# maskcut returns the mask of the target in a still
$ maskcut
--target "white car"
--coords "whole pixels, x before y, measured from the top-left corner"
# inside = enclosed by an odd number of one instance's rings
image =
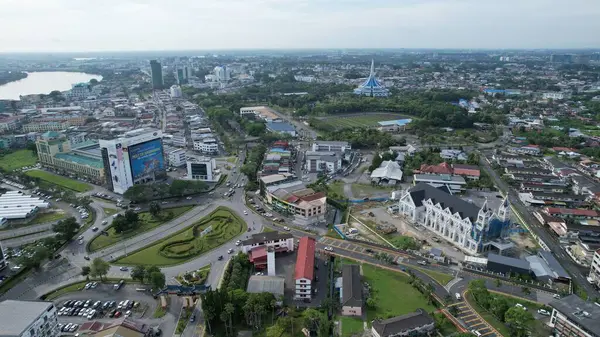
[[[329,246],[327,246],[323,249],[326,251],[328,251],[333,252],[333,248]]]
[[[478,330],[472,329],[470,332],[476,336],[479,337],[483,336],[482,335]]]
[[[186,200],[192,200],[192,197],[187,197]]]
[[[228,251],[228,254],[232,254],[233,253],[233,249],[230,248]]]
[[[79,240],[78,243],[79,245],[83,245],[84,243],[84,241],[83,240]]]
[[[554,294],[553,297],[555,299],[559,299],[562,297],[558,294]]]
[[[283,228],[283,229],[287,231],[290,231],[290,228],[286,226]]]
[[[125,318],[130,317],[132,313],[131,310],[128,310],[125,314],[124,316]]]
[[[516,304],[515,305],[515,306],[523,309],[523,310],[527,310],[527,308],[523,305],[519,303],[518,303]]]
[[[245,209],[243,212],[244,215],[248,215],[248,213]]]
[[[235,244],[237,245],[235,246],[239,246],[241,244],[241,240],[237,240]]]
[[[546,316],[550,316],[551,315],[550,312],[546,311],[548,310],[542,309],[538,309],[538,314]]]

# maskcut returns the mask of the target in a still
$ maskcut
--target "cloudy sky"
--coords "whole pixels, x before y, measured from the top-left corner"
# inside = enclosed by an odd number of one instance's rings
[[[0,52],[29,51],[87,51],[176,50],[291,48],[600,48],[600,0],[299,0],[0,0]]]

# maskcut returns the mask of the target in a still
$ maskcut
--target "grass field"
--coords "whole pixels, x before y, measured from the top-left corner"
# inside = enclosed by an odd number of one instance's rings
[[[413,118],[398,114],[386,113],[381,113],[379,114],[369,114],[365,115],[361,114],[345,116],[335,117],[327,117],[320,120],[323,124],[339,129],[347,128],[362,127],[372,127],[377,126],[380,121],[396,120],[400,119]]]
[[[218,207],[217,209],[196,223],[155,243],[145,247],[123,258],[119,259],[116,263],[122,265],[136,265],[140,264],[147,265],[166,266],[179,264],[198,257],[202,254],[230,241],[234,237],[246,231],[247,226],[244,220],[239,217],[231,210],[225,207]],[[198,235],[208,227],[212,227],[212,231],[203,236]]]
[[[106,216],[110,216],[115,214],[119,211],[113,208],[103,208],[103,210]]]
[[[57,175],[45,171],[37,170],[30,170],[25,173],[29,176],[38,178],[46,182],[72,190],[76,192],[84,192],[92,190],[92,186],[88,184],[75,180]]]
[[[426,298],[409,284],[409,277],[401,273],[379,268],[368,264],[362,264],[363,280],[370,285],[372,293],[376,301],[376,308],[367,308],[367,323],[377,318],[386,318],[406,314],[421,308],[428,312],[435,310],[433,306],[429,304]]]
[[[364,327],[363,320],[358,317],[352,317],[342,316],[340,318],[342,329],[342,337],[349,337],[353,335],[361,333],[364,331]]]
[[[446,274],[439,272],[434,271],[427,269],[412,267],[426,274],[437,281],[439,283],[444,286],[454,279],[453,275]]]
[[[0,168],[5,171],[12,171],[26,166],[30,166],[34,165],[37,161],[37,156],[31,150],[27,150],[19,150],[12,153],[0,156]]]
[[[49,213],[40,213],[35,216],[28,224],[28,225],[41,224],[45,223],[52,222],[64,219],[67,215],[63,212],[51,212]]]
[[[328,188],[330,191],[335,193],[343,197],[345,196],[344,191],[344,183],[340,181],[338,181],[328,184]]]
[[[382,194],[390,192],[395,188],[389,187],[372,186],[367,184],[360,184],[356,183],[351,185],[351,189],[354,197],[366,197],[370,196],[374,194]]]
[[[148,212],[140,212],[139,216],[141,223],[139,227],[131,231],[117,234],[114,229],[111,227],[107,229],[108,236],[104,235],[97,235],[89,244],[88,249],[92,252],[102,249],[145,232],[153,229],[165,223],[164,220],[155,218]],[[175,216],[167,221],[170,221],[174,219],[193,208],[193,206],[184,206],[180,207],[163,209],[160,215],[164,215],[171,211]]]

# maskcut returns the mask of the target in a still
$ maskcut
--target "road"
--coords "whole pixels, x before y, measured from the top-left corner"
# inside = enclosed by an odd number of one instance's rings
[[[543,228],[523,203],[518,196],[517,192],[513,189],[497,174],[483,154],[480,154],[480,165],[494,181],[495,185],[499,187],[501,191],[506,191],[510,203],[514,210],[518,212],[517,216],[525,223],[529,225],[528,228],[546,244],[555,257],[573,278],[577,285],[586,291],[589,296],[593,297],[597,292],[592,285],[587,282],[586,277],[588,270],[575,264],[568,256],[562,253],[562,248],[556,238]]]

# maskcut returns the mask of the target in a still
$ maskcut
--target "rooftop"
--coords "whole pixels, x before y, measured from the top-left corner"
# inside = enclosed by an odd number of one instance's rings
[[[526,260],[519,259],[490,253],[489,255],[488,253],[488,262],[496,263],[515,267],[516,268],[528,270],[530,269],[530,263]]]
[[[279,132],[290,132],[295,131],[295,130],[294,126],[288,123],[284,122],[268,122],[267,124],[267,128],[274,131]]]
[[[374,320],[371,327],[382,337],[397,335],[404,331],[408,331],[427,325],[434,324],[434,319],[422,309],[416,309],[418,311],[384,320]]]
[[[359,266],[357,265],[343,265],[342,268],[342,306],[361,307],[362,305],[362,287]]]
[[[393,161],[383,161],[379,167],[374,170],[371,174],[371,178],[397,180],[399,181],[402,180],[403,174],[402,168],[397,162]]]
[[[20,336],[29,326],[33,322],[46,311],[53,306],[53,302],[31,301],[4,300],[6,301],[0,302],[0,336]]]
[[[583,300],[576,295],[573,294],[551,302],[549,305],[569,318],[568,319],[586,330],[591,334],[596,336],[600,335],[600,307],[596,306],[593,302],[588,302]]]
[[[83,165],[85,165],[99,169],[102,169],[104,166],[102,160],[76,154],[66,153],[59,153],[55,155],[55,158]]]
[[[438,203],[444,208],[448,207],[453,214],[457,212],[464,218],[468,218],[472,221],[476,220],[480,209],[479,207],[460,198],[447,193],[426,183],[419,183],[408,191],[414,203],[417,207],[422,205],[423,200],[431,199],[434,204]]]
[[[250,239],[242,241],[242,243],[244,246],[256,244],[261,243],[268,241],[283,240],[293,238],[293,237],[290,233],[268,232],[253,234]]]
[[[284,284],[285,278],[277,276],[265,276],[255,275],[250,277],[247,288],[247,293],[258,293],[267,292],[273,294],[277,296],[284,296]]]
[[[308,237],[302,237],[299,241],[298,249],[296,266],[295,267],[295,280],[304,278],[312,281],[314,277],[314,271],[315,249],[316,243],[315,239]]]

